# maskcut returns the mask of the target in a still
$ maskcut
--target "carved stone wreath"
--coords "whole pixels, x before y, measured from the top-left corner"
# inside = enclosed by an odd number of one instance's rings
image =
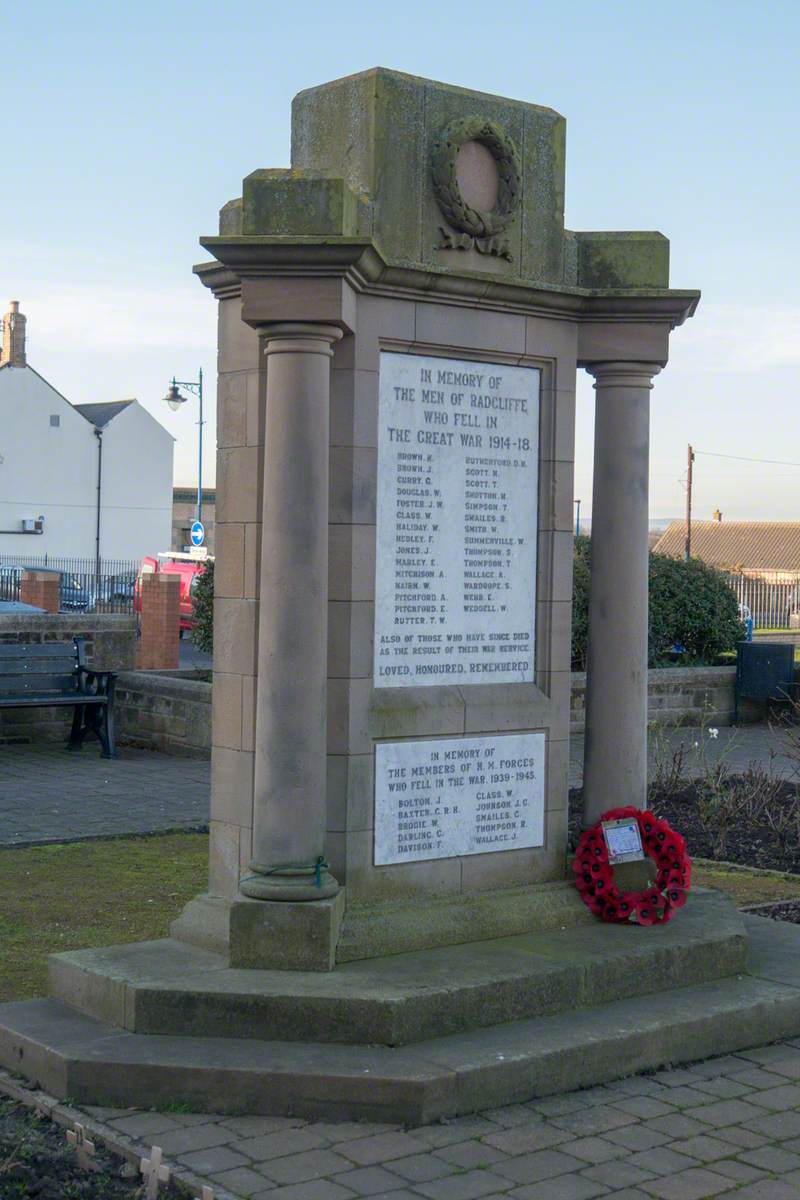
[[[515,144],[499,125],[480,117],[466,117],[451,122],[432,145],[432,174],[434,191],[439,208],[448,223],[461,236],[456,236],[449,230],[440,227],[442,238],[438,248],[463,249],[476,248],[480,253],[496,255],[511,260],[511,253],[503,234],[518,208],[520,193],[520,162]],[[468,205],[461,194],[456,172],[457,157],[462,145],[471,141],[478,142],[487,148],[494,159],[498,173],[498,196],[492,211],[477,210]]]

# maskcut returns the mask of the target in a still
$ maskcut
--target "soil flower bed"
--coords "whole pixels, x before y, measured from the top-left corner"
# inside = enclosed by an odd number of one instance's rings
[[[68,1145],[64,1129],[46,1117],[12,1100],[0,1098],[0,1197],[4,1200],[131,1200],[142,1195],[142,1179],[133,1166],[98,1147],[93,1155],[98,1171],[84,1171],[77,1163],[75,1151]],[[166,1200],[175,1200],[185,1194],[171,1184],[159,1193]]]

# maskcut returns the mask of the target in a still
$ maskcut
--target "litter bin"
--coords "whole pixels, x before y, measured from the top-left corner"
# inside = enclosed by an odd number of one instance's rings
[[[775,643],[758,640],[738,642],[737,647],[737,669],[735,691],[735,723],[738,723],[740,698],[791,703],[794,697],[794,645],[790,643]]]

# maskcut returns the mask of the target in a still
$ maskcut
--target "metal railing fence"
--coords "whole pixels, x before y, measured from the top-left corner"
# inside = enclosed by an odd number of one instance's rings
[[[140,563],[135,560],[83,558],[45,554],[37,556],[0,554],[0,600],[19,601],[22,574],[25,569],[54,571],[60,575],[60,611],[133,613],[135,585]]]
[[[756,629],[772,628],[782,629],[791,627],[791,613],[800,613],[800,573],[774,572],[763,572],[757,576],[743,573],[726,573],[727,580],[737,596],[739,603],[749,608]]]

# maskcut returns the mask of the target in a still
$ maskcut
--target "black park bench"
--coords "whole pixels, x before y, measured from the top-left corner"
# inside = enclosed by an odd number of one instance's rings
[[[90,670],[85,664],[84,639],[77,636],[72,643],[25,644],[21,643],[0,644],[0,709],[71,706],[75,710],[67,749],[79,750],[87,733],[93,733],[101,743],[103,758],[116,758],[113,716],[113,707],[116,673]]]

